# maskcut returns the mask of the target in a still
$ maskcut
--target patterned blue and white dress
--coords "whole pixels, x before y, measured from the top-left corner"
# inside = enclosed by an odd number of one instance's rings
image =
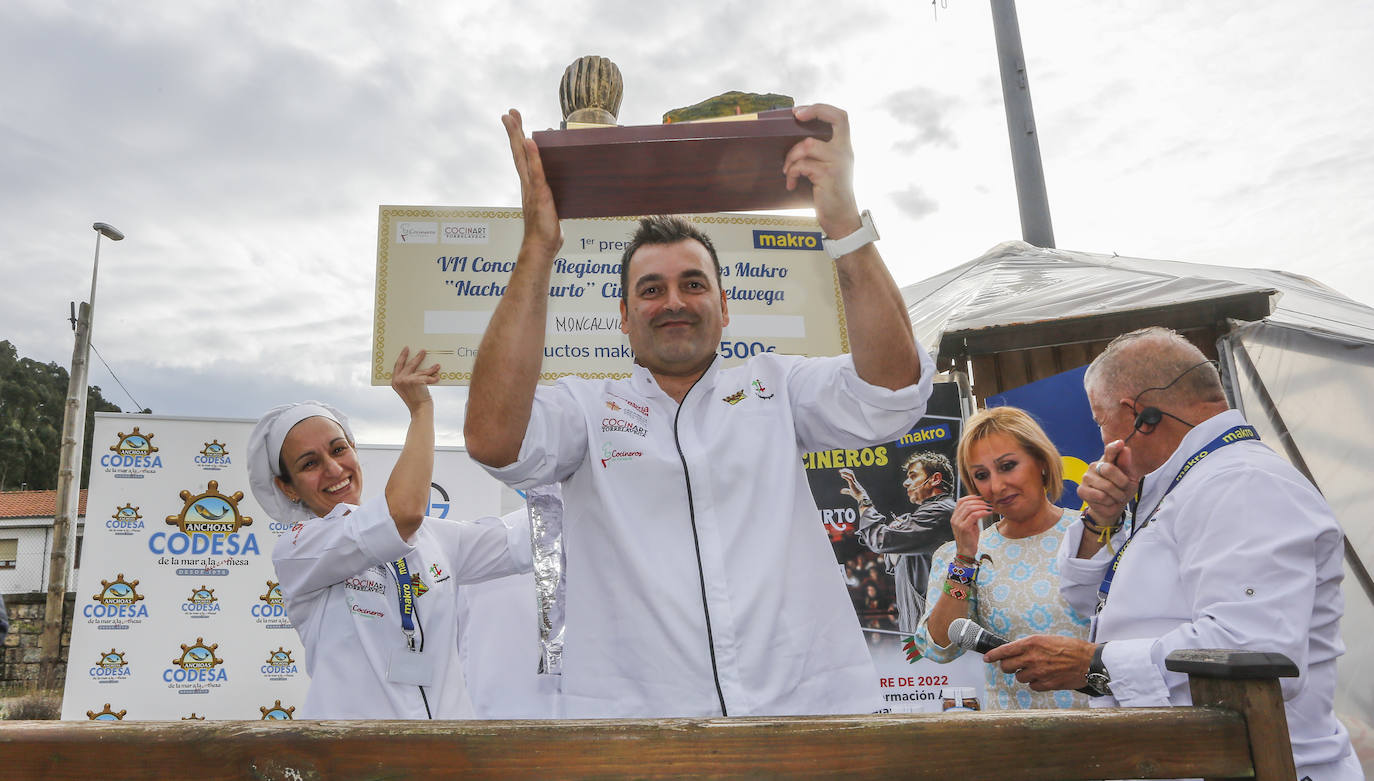
[[[1007,539],[993,526],[981,531],[977,558],[981,561],[972,595],[969,617],[980,625],[1010,640],[1033,634],[1053,634],[1088,639],[1089,618],[1078,613],[1060,596],[1057,552],[1064,533],[1080,519],[1078,511],[1065,510],[1054,527],[1031,537]],[[1010,709],[1087,707],[1088,696],[1069,691],[1035,692],[995,665],[986,665],[986,709]],[[944,544],[933,556],[927,599],[928,609],[917,627],[914,640],[923,656],[941,664],[962,656],[965,650],[953,645],[941,648],[930,637],[926,621],[936,602],[943,597],[944,574],[955,554],[955,542]]]

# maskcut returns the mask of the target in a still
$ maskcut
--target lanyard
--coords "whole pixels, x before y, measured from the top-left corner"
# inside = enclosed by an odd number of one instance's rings
[[[1145,521],[1133,529],[1129,538],[1115,554],[1098,590],[1097,613],[1101,611],[1107,600],[1115,573],[1126,550],[1130,545],[1136,535],[1150,523],[1168,495],[1196,465],[1209,455],[1225,446],[1239,442],[1259,439],[1259,434],[1253,427],[1246,425],[1233,427],[1209,442],[1187,459]]]
[[[391,564],[397,575],[398,595],[403,632],[406,636],[409,648],[413,650],[415,646],[414,634],[415,630],[414,618],[415,610],[414,591],[405,558],[402,557]]]

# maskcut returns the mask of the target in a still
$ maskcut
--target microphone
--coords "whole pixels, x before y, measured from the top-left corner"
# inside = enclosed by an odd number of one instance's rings
[[[948,632],[952,644],[964,649],[981,653],[985,653],[1010,641],[984,628],[967,618],[956,618],[950,624]],[[1075,689],[1075,691],[1092,696],[1101,696],[1102,692],[1086,686]]]
[[[1010,641],[984,628],[967,618],[956,618],[951,623],[948,630],[949,636],[953,644],[965,649],[985,653]]]

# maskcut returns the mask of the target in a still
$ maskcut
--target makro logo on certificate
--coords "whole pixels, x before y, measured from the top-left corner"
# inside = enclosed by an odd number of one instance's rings
[[[822,246],[822,233],[812,231],[775,230],[755,230],[753,232],[753,249],[812,250],[820,250]]]
[[[127,478],[140,479],[161,469],[163,465],[156,446],[152,444],[153,433],[142,433],[139,426],[135,426],[131,433],[118,432],[115,444],[108,447],[111,452],[101,455],[99,463],[106,473],[118,478]]]

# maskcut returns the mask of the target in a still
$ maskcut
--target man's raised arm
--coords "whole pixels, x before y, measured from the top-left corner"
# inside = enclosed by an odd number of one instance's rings
[[[908,313],[898,289],[874,244],[870,242],[836,260],[854,365],[859,376],[867,383],[895,390],[916,383],[920,377],[920,365]],[[832,125],[832,138],[828,143],[812,137],[801,141],[790,150],[783,165],[789,189],[795,187],[797,177],[804,176],[813,184],[816,217],[827,238],[841,239],[860,229],[861,218],[852,188],[853,156],[847,115],[841,110],[823,103],[795,108],[794,114],[799,121],[819,119]]]
[[[497,305],[480,344],[474,364],[464,429],[465,445],[471,458],[491,467],[503,467],[516,461],[529,421],[542,361],[552,263],[563,239],[552,196],[535,143],[524,135],[520,114],[513,109],[501,118],[508,134],[515,166],[521,182],[524,236],[506,293]]]

